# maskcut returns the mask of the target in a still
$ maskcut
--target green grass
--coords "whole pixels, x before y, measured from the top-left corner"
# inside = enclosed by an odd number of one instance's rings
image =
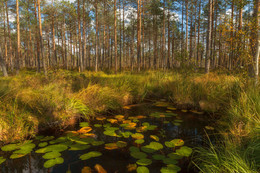
[[[177,107],[188,109],[199,109],[208,112],[217,113],[216,128],[221,135],[218,135],[218,139],[214,141],[214,145],[210,144],[206,147],[197,149],[194,155],[193,163],[203,172],[255,172],[259,171],[260,163],[259,151],[260,146],[259,142],[260,116],[260,87],[254,86],[251,81],[239,76],[229,75],[222,73],[211,73],[207,75],[199,73],[161,71],[150,71],[138,73],[125,72],[117,74],[109,74],[102,72],[95,73],[91,72],[78,73],[70,71],[59,70],[49,72],[47,77],[41,74],[35,74],[34,72],[24,71],[16,76],[5,78],[0,78],[0,141],[7,142],[12,142],[17,140],[21,140],[28,136],[33,136],[37,133],[39,129],[55,122],[59,123],[61,128],[65,127],[71,119],[82,117],[88,119],[94,116],[111,111],[119,112],[124,105],[138,103],[148,100],[165,99],[176,104]]]

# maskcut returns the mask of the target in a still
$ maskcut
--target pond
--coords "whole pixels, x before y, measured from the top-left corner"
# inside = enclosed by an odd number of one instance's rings
[[[189,157],[193,147],[202,145],[205,132],[204,129],[208,123],[205,119],[205,115],[200,112],[194,111],[190,112],[177,110],[164,102],[158,102],[154,104],[143,104],[136,106],[126,106],[123,115],[105,116],[107,117],[100,116],[89,122],[81,122],[77,128],[66,132],[60,136],[50,133],[43,136],[38,136],[33,140],[28,140],[22,143],[16,144],[10,144],[2,147],[0,153],[0,173],[21,173],[25,172],[32,173],[71,173],[85,173],[90,172],[90,168],[94,172],[104,173],[105,171],[109,173],[140,172],[150,172],[154,173],[163,172],[193,172],[187,168],[190,161]]]

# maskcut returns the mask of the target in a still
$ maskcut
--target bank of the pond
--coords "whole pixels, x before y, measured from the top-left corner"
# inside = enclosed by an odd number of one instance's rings
[[[0,79],[0,109],[1,113],[0,122],[0,140],[4,142],[11,142],[16,140],[20,140],[28,136],[33,136],[43,127],[47,127],[56,123],[61,129],[69,125],[74,123],[74,119],[82,116],[87,118],[110,111],[120,111],[123,106],[135,103],[139,103],[146,99],[154,99],[163,98],[175,104],[181,109],[201,109],[206,112],[218,112],[218,122],[215,128],[219,128],[222,138],[212,146],[203,149],[201,148],[196,151],[194,157],[194,163],[204,172],[229,172],[228,167],[235,170],[241,169],[253,172],[260,168],[259,156],[255,155],[259,150],[260,146],[259,137],[260,89],[244,79],[236,76],[212,73],[208,75],[196,73],[158,72],[145,72],[137,74],[126,73],[114,74],[106,74],[102,72],[96,73],[89,72],[79,73],[67,71],[50,71],[47,76],[26,71],[17,76]]]

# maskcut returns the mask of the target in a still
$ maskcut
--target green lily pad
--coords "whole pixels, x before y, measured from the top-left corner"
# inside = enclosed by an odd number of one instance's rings
[[[129,148],[130,153],[131,152],[140,152],[140,149],[138,147],[132,146]]]
[[[129,131],[125,131],[127,132],[123,132],[121,133],[124,138],[129,138],[133,133]]]
[[[145,145],[147,146],[143,146],[142,145],[141,150],[147,153],[153,153],[157,151],[149,147],[151,146],[147,145]]]
[[[183,122],[183,120],[174,120],[174,121],[179,123]]]
[[[81,122],[79,126],[82,127],[88,127],[89,125],[89,123],[87,122]]]
[[[148,168],[143,166],[139,166],[137,169],[137,173],[149,173],[149,169]]]
[[[94,127],[98,128],[103,126],[100,124],[94,124]]]
[[[49,141],[55,138],[53,137],[55,136],[47,136],[43,138],[40,140],[42,142]]]
[[[36,145],[32,143],[29,143],[25,144],[21,146],[20,147],[21,150],[31,150],[35,148],[36,146]]]
[[[166,146],[170,148],[174,148],[175,146],[175,144],[174,143],[170,141],[171,142],[167,141],[165,142],[165,146]]]
[[[104,141],[93,141],[91,144],[94,146],[99,146],[104,144]]]
[[[53,152],[49,152],[42,156],[43,158],[49,160],[49,159],[53,159],[57,158],[61,156],[61,153],[54,151]]]
[[[116,130],[107,130],[103,132],[103,134],[109,136],[116,137],[117,135],[115,131]]]
[[[90,146],[90,145],[76,144],[74,144],[69,147],[72,147],[68,150],[72,151],[76,151],[85,150],[91,147]]]
[[[147,130],[154,130],[158,127],[155,125],[151,125],[147,127]]]
[[[80,156],[80,159],[83,160],[87,160],[91,158],[98,157],[102,155],[102,153],[96,151],[92,151],[90,152],[89,152]]]
[[[54,145],[50,145],[44,148],[39,149],[34,152],[39,153],[45,153],[54,151],[59,152],[60,152],[64,151],[68,149],[68,146],[61,144],[58,144]]]
[[[7,145],[6,145],[2,147],[1,148],[2,151],[11,151],[16,150],[20,147],[16,144],[9,144]]]
[[[139,139],[134,141],[136,142],[134,143],[139,144],[143,144],[145,142],[144,139]]]
[[[152,156],[154,160],[161,160],[165,159],[165,156],[160,154],[156,154]]]
[[[111,127],[111,124],[109,123],[107,123],[102,126],[106,128],[108,127]]]
[[[148,159],[144,159],[146,158],[138,160],[137,160],[136,164],[137,162],[138,165],[145,166],[152,164],[152,160]]]
[[[36,136],[35,139],[38,140],[43,139],[45,137],[43,136]]]
[[[173,164],[169,164],[169,165],[166,166],[168,167],[162,167],[160,171],[162,173],[176,173],[180,171],[181,169],[181,168]]]
[[[131,152],[130,154],[133,158],[138,159],[143,159],[147,157],[147,154],[139,151],[135,152]]]
[[[163,162],[166,164],[177,164],[179,162],[177,160],[170,158],[167,158],[163,159]]]
[[[175,145],[175,146],[180,147],[178,146],[183,146],[184,145],[184,141],[181,139],[176,139],[169,141]]]
[[[45,147],[49,144],[46,142],[41,142],[43,143],[39,143],[38,145],[40,148]]]
[[[58,164],[62,164],[64,161],[64,159],[60,157],[53,159],[51,159],[49,160],[44,163],[44,167],[46,168],[50,168]]]
[[[182,156],[181,156],[175,153],[169,153],[167,156],[170,158],[177,160],[182,159],[184,157]]]
[[[50,144],[63,143],[67,141],[68,139],[65,137],[60,137],[55,140],[49,142]]]
[[[1,156],[0,157],[0,165],[6,161],[6,159]]]
[[[15,153],[11,155],[10,158],[11,159],[15,159],[23,157],[27,155],[28,153],[25,154]]]
[[[157,142],[152,142],[148,145],[149,147],[150,148],[157,151],[163,149],[163,145]]]
[[[192,151],[192,149],[188,147],[184,146],[182,147],[181,148],[176,150],[176,153],[182,156],[190,157],[189,156],[191,155]]]

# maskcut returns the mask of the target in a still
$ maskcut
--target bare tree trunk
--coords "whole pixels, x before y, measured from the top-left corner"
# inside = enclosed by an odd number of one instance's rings
[[[200,0],[199,5],[199,9],[198,24],[198,33],[197,48],[197,64],[199,67],[199,60],[200,46],[200,25],[201,11],[201,0]]]
[[[8,73],[7,72],[5,63],[2,56],[1,49],[0,47],[0,64],[3,74],[4,77],[8,77]]]
[[[188,0],[185,0],[186,8],[186,46],[185,44],[186,51],[187,56],[188,54],[188,13],[189,15],[188,10]]]
[[[114,0],[114,50],[115,56],[114,54],[115,58],[115,70],[116,74],[118,70],[117,63],[118,63],[117,60],[117,17],[116,12],[117,8],[116,4],[117,2],[118,1]]]
[[[140,66],[141,60],[141,0],[138,0],[137,3],[138,3],[137,6],[138,4],[137,13],[138,13],[137,16],[137,55],[138,71],[142,70],[141,69],[141,64]]]
[[[9,23],[9,19],[8,10],[7,1],[5,1],[6,12],[7,22],[8,31],[9,43],[9,51],[10,63],[11,71],[13,71],[13,56],[12,51],[13,53],[12,48],[11,32]]]
[[[259,62],[260,46],[260,37],[259,20],[259,14],[260,2],[259,0],[255,0],[254,9],[254,26],[256,39],[255,48],[256,46],[255,51],[254,59],[255,63],[255,81],[256,85],[258,83],[259,69]]]
[[[211,38],[212,30],[211,25],[212,27],[211,23],[212,17],[212,0],[209,0],[209,9],[208,24],[207,39],[206,54],[205,69],[205,73],[209,73],[210,67],[210,63],[211,47]]]
[[[37,9],[37,0],[34,1],[35,14],[36,24],[37,22],[36,26],[35,35],[36,39],[35,37],[37,48],[37,72],[40,73],[40,52],[39,37],[39,31],[38,24]]]
[[[85,66],[86,52],[86,29],[85,31],[86,26],[85,11],[85,2],[86,4],[85,0],[83,0],[83,13],[82,11],[83,15],[83,26],[82,30],[83,34],[83,44],[82,59],[82,64],[81,66],[83,71],[85,70]]]
[[[78,61],[79,61],[78,63],[79,67],[79,71],[82,72],[83,70],[83,66],[82,55],[82,51],[81,53],[82,49],[81,41],[82,43],[81,35],[82,37],[81,32],[81,23],[80,8],[80,0],[77,1],[78,9],[77,7],[78,17],[78,34],[79,50],[79,54],[78,52],[79,56],[77,57],[79,57]]]

